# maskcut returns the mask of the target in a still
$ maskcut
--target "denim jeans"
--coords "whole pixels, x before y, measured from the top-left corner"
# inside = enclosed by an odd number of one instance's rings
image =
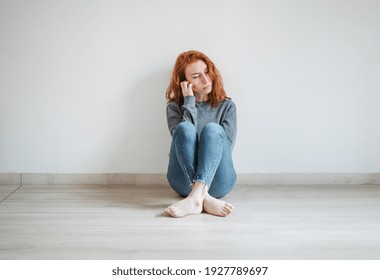
[[[179,194],[184,197],[188,196],[191,191],[192,184],[197,181],[204,183],[208,186],[210,195],[216,198],[223,197],[232,190],[236,180],[236,174],[231,155],[231,144],[227,138],[224,129],[219,124],[213,123],[208,123],[203,129],[200,134],[199,141],[196,128],[192,123],[185,121],[176,126],[173,133],[168,166],[167,178],[172,188]]]

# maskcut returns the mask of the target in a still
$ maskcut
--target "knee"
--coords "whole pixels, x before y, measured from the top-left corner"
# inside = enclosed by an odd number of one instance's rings
[[[184,121],[176,126],[175,129],[174,134],[176,135],[180,135],[185,138],[192,138],[196,136],[196,130],[195,126],[191,123],[187,121]]]
[[[208,137],[211,137],[219,135],[222,139],[223,136],[224,138],[225,132],[222,126],[216,123],[207,123],[209,124],[205,125],[202,131],[202,135],[203,134]]]

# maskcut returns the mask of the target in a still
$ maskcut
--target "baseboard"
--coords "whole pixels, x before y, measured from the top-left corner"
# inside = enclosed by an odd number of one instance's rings
[[[82,184],[89,185],[93,184],[100,185],[148,185],[153,184],[164,185],[168,184],[165,174],[129,173],[0,173],[0,184],[15,185],[56,185],[65,184],[69,185],[78,184]]]
[[[238,184],[268,184],[272,185],[293,184],[341,184],[364,185],[375,185],[380,184],[380,173],[250,173],[248,174],[238,174]]]
[[[0,173],[0,185],[52,185],[65,184],[69,185],[78,184],[117,185],[168,185],[167,179],[165,174],[142,173]],[[304,184],[371,184],[380,184],[380,173],[242,173],[238,175],[237,184],[246,185],[271,184],[271,185]]]

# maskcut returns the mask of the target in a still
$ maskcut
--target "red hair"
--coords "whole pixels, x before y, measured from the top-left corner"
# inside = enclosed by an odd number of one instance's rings
[[[198,51],[190,50],[179,55],[176,60],[172,74],[171,81],[167,89],[166,93],[166,97],[168,102],[173,101],[177,102],[181,107],[184,101],[180,84],[182,81],[186,80],[185,74],[185,70],[188,65],[198,60],[202,60],[207,66],[211,79],[213,83],[212,90],[209,95],[209,100],[212,107],[215,107],[219,102],[224,101],[227,97],[223,85],[222,79],[219,72],[212,61],[204,54]]]

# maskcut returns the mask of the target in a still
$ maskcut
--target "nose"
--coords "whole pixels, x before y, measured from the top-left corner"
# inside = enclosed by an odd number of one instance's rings
[[[202,75],[202,79],[204,84],[207,84],[209,81],[209,77],[208,79],[207,75]]]

